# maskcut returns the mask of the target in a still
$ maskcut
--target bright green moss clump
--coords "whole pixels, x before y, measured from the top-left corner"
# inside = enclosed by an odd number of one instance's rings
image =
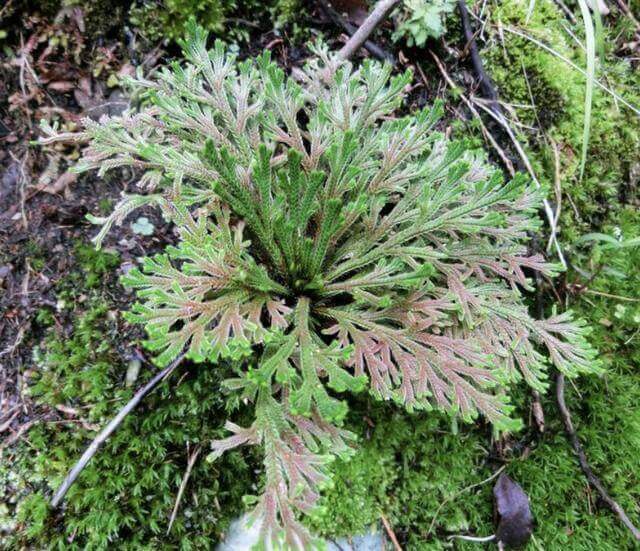
[[[46,334],[35,352],[35,365],[29,376],[29,392],[41,407],[43,420],[35,424],[16,447],[5,452],[0,470],[0,521],[8,533],[0,536],[0,547],[8,549],[24,546],[40,549],[157,549],[166,546],[178,549],[208,549],[213,547],[233,517],[243,510],[241,497],[250,491],[255,475],[245,455],[231,454],[214,466],[204,461],[210,440],[221,436],[226,404],[223,395],[209,391],[218,385],[223,369],[186,369],[145,400],[145,404],[129,417],[94,458],[68,493],[63,516],[50,511],[46,501],[96,433],[152,374],[153,369],[142,364],[138,378],[127,384],[125,375],[128,365],[122,361],[120,335],[123,322],[94,291],[82,307],[78,306],[73,313],[73,330],[63,333],[54,324],[54,314],[47,310],[37,317]],[[165,535],[178,488],[185,471],[188,455],[197,446],[202,446],[201,460],[195,465],[177,518],[169,535]]]
[[[509,27],[539,40],[583,69],[586,63],[584,53],[567,31],[570,25],[566,17],[552,0],[537,1],[532,15],[527,23],[527,3],[509,0],[490,10],[490,37],[482,53],[502,100],[514,106],[514,113],[525,127],[514,126],[527,149],[528,156],[540,181],[553,191],[558,180],[565,198],[562,207],[561,230],[563,243],[571,242],[582,233],[600,226],[615,212],[619,202],[629,202],[639,195],[625,183],[630,180],[633,167],[639,160],[637,145],[640,141],[640,117],[618,102],[608,93],[595,86],[589,148],[584,179],[579,178],[584,116],[585,77],[558,57],[525,38],[509,32]],[[607,18],[604,35],[605,52],[604,61],[598,57],[596,76],[632,104],[640,107],[640,73],[627,59],[616,56],[616,40],[622,43],[628,34],[624,22]],[[571,29],[583,41],[582,26],[578,15],[578,24]],[[558,162],[558,173],[556,177],[556,153]],[[501,33],[497,24],[504,26]]]
[[[260,0],[239,1],[235,0],[152,0],[144,3],[133,4],[130,11],[131,22],[138,27],[147,38],[154,40],[167,38],[175,40],[184,37],[187,22],[193,18],[208,31],[233,40],[248,39],[250,27],[260,25],[265,19],[271,21],[277,26],[295,21],[300,15],[302,6],[298,0],[269,0],[264,2]]]
[[[325,535],[346,536],[365,532],[368,527],[379,523],[381,512],[387,517],[397,534],[407,541],[406,549],[415,549],[424,542],[434,545],[442,533],[458,533],[483,529],[491,520],[490,485],[455,499],[456,494],[466,486],[477,483],[490,476],[492,471],[487,461],[490,432],[462,430],[455,435],[448,420],[435,413],[410,415],[399,413],[390,414],[382,407],[364,404],[354,412],[352,422],[358,426],[362,453],[347,463],[337,461],[334,467],[334,485],[322,499],[320,510],[311,525]],[[446,500],[451,500],[449,506],[438,507]],[[433,531],[428,531],[437,512]]]

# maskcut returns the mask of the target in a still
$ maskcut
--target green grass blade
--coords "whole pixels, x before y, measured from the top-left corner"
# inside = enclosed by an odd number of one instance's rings
[[[594,9],[595,34],[596,50],[600,59],[600,63],[604,65],[605,57],[605,51],[604,34],[603,19],[602,15],[596,4],[596,9]]]
[[[527,15],[525,21],[528,24],[533,13],[535,8],[536,0],[529,0]]]
[[[596,52],[594,26],[590,11],[588,6],[586,0],[578,0],[585,30],[586,48],[586,79],[585,100],[584,119],[581,160],[580,165],[580,180],[584,177],[590,134],[592,105],[595,76],[595,64]]]

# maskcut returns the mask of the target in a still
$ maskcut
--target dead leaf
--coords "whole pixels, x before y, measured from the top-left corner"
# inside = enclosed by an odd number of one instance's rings
[[[15,162],[11,163],[5,171],[0,180],[3,189],[6,189],[7,192],[13,192],[15,188],[19,182],[21,173],[20,168],[20,163],[13,161]]]
[[[2,265],[4,266],[0,266],[0,285],[3,283],[4,279],[8,276],[12,269],[12,265]]]
[[[46,167],[39,177],[38,182],[38,187],[43,189],[49,186],[58,176],[59,170],[60,155],[52,155],[48,157],[48,163]]]
[[[519,485],[502,472],[493,490],[496,508],[498,515],[498,526],[496,532],[497,541],[511,548],[517,548],[526,544],[532,535],[533,527],[533,519],[530,509],[528,497]]]
[[[63,404],[58,404],[54,406],[57,410],[69,416],[75,417],[79,415],[79,411],[76,409],[69,406],[67,406]]]
[[[128,76],[131,77],[135,77],[135,67],[129,62],[127,62],[118,70],[117,75],[119,77],[124,77]]]
[[[0,119],[0,138],[2,138],[8,135],[11,131],[7,125]]]

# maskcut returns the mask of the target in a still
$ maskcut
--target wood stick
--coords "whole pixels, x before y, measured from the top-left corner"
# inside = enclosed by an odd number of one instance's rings
[[[166,536],[170,533],[172,526],[176,519],[182,497],[185,490],[193,468],[201,450],[200,444],[189,456],[187,467],[179,488],[174,505],[170,518],[169,524],[166,532]]]
[[[358,29],[347,20],[330,4],[328,0],[317,0],[323,10],[332,21],[338,26],[342,27],[349,36],[353,36]],[[370,40],[365,40],[363,47],[369,51],[374,56],[382,61],[386,61],[394,65],[396,64],[396,60],[394,56]]]
[[[398,3],[400,0],[379,0],[376,4],[373,10],[362,24],[338,53],[338,56],[343,59],[349,59],[362,46],[369,36],[377,26]]]
[[[589,464],[584,450],[573,425],[570,413],[566,405],[564,396],[565,378],[563,374],[559,373],[557,379],[557,383],[556,394],[558,407],[569,439],[574,451],[578,458],[579,464],[589,483],[598,493],[607,506],[617,515],[622,522],[631,532],[636,541],[640,541],[640,531],[631,521],[624,510],[615,500],[611,498],[600,480],[594,473]]]
[[[389,522],[385,516],[381,511],[380,516],[386,532],[391,541],[395,551],[403,551],[391,526]]]
[[[57,508],[74,482],[98,450],[99,448],[119,426],[125,418],[140,402],[143,398],[153,390],[178,367],[184,358],[184,354],[181,354],[168,366],[155,375],[147,384],[137,391],[133,397],[118,413],[100,433],[96,437],[85,451],[79,460],[70,471],[55,493],[50,503],[53,508]]]
[[[465,50],[468,49],[475,72],[478,79],[478,83],[483,97],[488,100],[490,108],[497,114],[503,115],[502,110],[498,101],[498,95],[494,84],[492,80],[485,70],[477,45],[474,33],[472,29],[465,0],[458,0],[458,8],[460,13],[464,36],[466,41]]]
[[[460,92],[459,96],[479,123],[484,136],[492,146],[501,159],[511,177],[515,177],[515,172],[513,164],[484,123],[480,115],[469,98],[467,98],[465,94]],[[446,70],[443,63],[434,51],[429,50],[429,52],[446,82],[453,91],[459,88],[454,82]],[[426,85],[426,78],[419,64],[416,65]]]

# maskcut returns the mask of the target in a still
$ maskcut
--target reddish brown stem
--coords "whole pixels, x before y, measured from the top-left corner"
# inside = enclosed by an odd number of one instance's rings
[[[631,521],[624,510],[608,493],[601,481],[594,473],[589,464],[584,450],[573,425],[570,413],[566,405],[564,396],[565,378],[561,372],[557,378],[557,391],[556,393],[558,406],[568,437],[576,455],[577,455],[580,466],[590,485],[596,490],[603,501],[619,518],[622,522],[631,532],[636,541],[640,541],[640,531]]]

